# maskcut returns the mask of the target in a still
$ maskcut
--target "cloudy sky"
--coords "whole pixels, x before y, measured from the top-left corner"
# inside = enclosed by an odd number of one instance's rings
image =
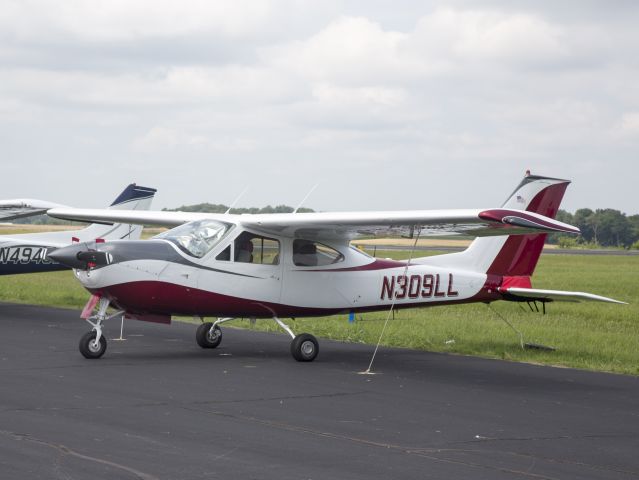
[[[108,203],[130,182],[158,188],[156,208],[203,202],[230,203],[248,186],[238,205],[297,204],[315,184],[320,184],[305,204],[319,210],[408,209],[487,207],[500,204],[529,168],[535,173],[574,180],[563,205],[566,209],[610,207],[639,214],[636,187],[639,176],[639,1],[415,1],[159,0],[60,1],[0,0],[0,198],[33,197],[79,206],[98,207]]]

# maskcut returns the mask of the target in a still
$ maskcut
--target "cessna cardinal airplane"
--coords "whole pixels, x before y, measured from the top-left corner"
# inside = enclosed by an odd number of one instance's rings
[[[196,331],[196,342],[203,348],[216,348],[223,338],[219,325],[234,318],[272,318],[292,337],[291,352],[297,361],[313,361],[319,352],[318,341],[310,334],[295,335],[280,317],[315,316],[410,307],[493,301],[571,301],[590,300],[623,303],[588,293],[533,289],[530,280],[548,232],[579,233],[578,228],[553,220],[570,181],[527,175],[500,209],[339,213],[310,213],[241,215],[174,212],[105,211],[58,208],[48,211],[51,216],[67,219],[154,224],[176,227],[147,241],[119,241],[80,243],[51,252],[48,257],[73,268],[78,279],[92,295],[82,315],[94,328],[80,339],[80,352],[87,358],[100,358],[106,350],[103,321],[118,316],[170,324],[172,314],[218,318],[215,322],[202,323]],[[414,259],[409,262],[376,259],[350,246],[350,241],[358,236],[409,229],[419,236],[461,234],[478,236],[464,252]],[[109,305],[118,311],[108,316]]]
[[[142,227],[138,225],[119,224],[113,225],[93,224],[81,230],[8,235],[0,236],[0,275],[53,271],[69,269],[45,256],[47,251],[59,248],[75,242],[84,242],[97,240],[125,239],[136,240],[140,238]],[[25,199],[0,201],[0,219],[6,220],[42,214],[54,207],[62,207],[61,205],[39,200]],[[121,193],[106,211],[119,210],[148,210],[156,190],[131,184]]]

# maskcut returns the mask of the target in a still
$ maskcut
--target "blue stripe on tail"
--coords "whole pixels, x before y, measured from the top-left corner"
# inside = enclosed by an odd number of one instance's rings
[[[149,187],[138,186],[134,183],[126,187],[124,190],[116,199],[110,206],[113,206],[125,203],[134,200],[138,200],[144,198],[153,197],[157,190]]]

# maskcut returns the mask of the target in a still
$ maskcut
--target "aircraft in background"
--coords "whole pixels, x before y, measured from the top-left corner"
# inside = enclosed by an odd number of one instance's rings
[[[83,242],[51,252],[48,257],[75,269],[75,275],[92,296],[81,315],[94,327],[80,340],[80,352],[87,358],[100,358],[106,350],[103,321],[118,316],[170,324],[172,314],[219,318],[214,322],[203,322],[196,331],[196,342],[203,348],[216,348],[223,338],[219,325],[234,318],[272,318],[292,337],[291,352],[297,361],[313,361],[320,350],[316,338],[309,334],[295,335],[280,318],[330,315],[345,312],[359,312],[477,302],[510,301],[574,301],[589,300],[624,303],[588,293],[533,289],[530,281],[548,232],[579,233],[578,228],[553,220],[570,181],[527,174],[502,207],[489,209],[338,213],[308,213],[239,215],[174,212],[109,211],[56,208],[49,211],[50,216],[72,220],[150,224],[176,227],[147,241]],[[376,259],[349,245],[358,236],[390,232],[412,231],[416,236],[463,234],[477,237],[465,251],[404,261]],[[118,312],[106,314],[110,305]]]
[[[0,235],[0,275],[4,275],[64,270],[69,268],[47,257],[47,252],[70,244],[74,242],[86,242],[100,240],[124,239],[133,240],[139,239],[143,226],[128,224],[105,225],[95,223],[81,230],[5,235]],[[53,207],[63,207],[58,204],[32,199],[0,200],[0,219],[7,220],[43,214]],[[127,211],[148,210],[157,190],[132,184],[127,186],[106,211],[127,209]]]

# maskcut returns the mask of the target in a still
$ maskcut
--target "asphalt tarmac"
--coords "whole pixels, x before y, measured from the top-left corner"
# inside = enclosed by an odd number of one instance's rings
[[[639,477],[639,378],[397,349],[380,349],[372,376],[357,374],[368,366],[372,347],[320,340],[320,357],[310,365],[293,361],[286,336],[225,328],[220,348],[202,351],[194,342],[195,325],[179,324],[168,326],[129,321],[125,326],[125,342],[112,341],[119,335],[119,321],[107,326],[108,350],[101,360],[85,360],[76,349],[79,338],[89,327],[73,311],[0,303],[0,479],[431,479],[622,479]]]

